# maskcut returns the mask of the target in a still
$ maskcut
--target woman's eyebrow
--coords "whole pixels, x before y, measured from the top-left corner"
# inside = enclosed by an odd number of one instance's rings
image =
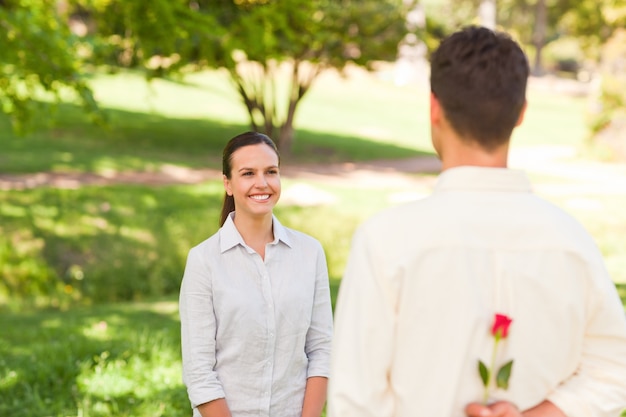
[[[239,169],[238,172],[245,171],[254,171],[257,169],[255,168],[243,167]],[[262,169],[277,169],[280,167],[277,165],[271,165],[264,168]]]

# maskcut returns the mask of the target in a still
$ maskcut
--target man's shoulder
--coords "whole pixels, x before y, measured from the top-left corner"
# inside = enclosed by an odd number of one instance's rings
[[[421,223],[427,223],[433,220],[433,216],[437,213],[433,209],[433,198],[431,196],[414,201],[404,203],[384,209],[371,216],[361,224],[360,228],[364,230],[371,230],[379,232],[396,229],[401,226],[418,225]]]

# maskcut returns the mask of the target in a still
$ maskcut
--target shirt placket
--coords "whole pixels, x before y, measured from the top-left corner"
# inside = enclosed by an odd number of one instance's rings
[[[269,417],[271,405],[272,385],[274,365],[274,355],[276,339],[276,323],[274,311],[274,302],[269,271],[264,261],[257,255],[256,260],[261,277],[261,288],[266,310],[267,324],[266,345],[264,359],[265,362],[263,370],[263,390],[261,393],[261,406],[262,416]]]

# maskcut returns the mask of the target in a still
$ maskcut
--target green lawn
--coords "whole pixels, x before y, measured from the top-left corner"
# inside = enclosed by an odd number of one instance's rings
[[[88,308],[77,308],[70,311],[46,310],[20,314],[4,313],[0,316],[0,415],[15,417],[82,417],[191,416],[190,407],[181,378],[180,341],[176,301],[104,305]]]

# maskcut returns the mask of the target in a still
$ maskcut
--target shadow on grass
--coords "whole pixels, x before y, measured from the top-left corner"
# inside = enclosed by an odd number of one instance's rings
[[[154,304],[135,305],[129,304],[100,306],[87,309],[75,309],[69,312],[41,311],[30,314],[2,313],[0,324],[3,330],[0,339],[0,394],[3,399],[0,403],[0,415],[14,416],[70,415],[111,416],[140,416],[157,415],[188,416],[190,412],[185,390],[180,379],[180,333],[174,302],[161,312],[154,309]]]
[[[0,259],[5,259],[0,287],[13,298],[28,297],[35,295],[58,294],[62,306],[64,292],[75,298],[98,301],[133,300],[177,292],[188,250],[216,231],[222,196],[221,183],[192,186],[159,187],[128,186],[84,187],[74,190],[43,187],[30,190],[0,192],[0,222],[3,232],[0,236]]]
[[[134,185],[92,186],[69,189],[42,187],[17,191],[0,191],[0,263],[4,267],[0,279],[0,303],[15,309],[32,304],[62,308],[85,302],[106,302],[135,300],[177,294],[188,251],[217,231],[223,195],[223,187],[219,180],[202,184],[159,187]],[[342,269],[352,234],[359,220],[352,215],[337,213],[330,208],[283,206],[276,213],[285,225],[316,237],[326,249],[330,275],[338,275]]]
[[[250,129],[247,125],[230,124],[208,119],[184,119],[167,117],[157,114],[150,114],[110,109],[104,109],[108,119],[107,126],[98,126],[91,123],[79,107],[69,104],[60,104],[52,117],[42,117],[33,126],[31,131],[22,137],[11,134],[8,118],[0,115],[0,130],[8,132],[0,142],[0,173],[26,173],[55,171],[94,172],[110,170],[153,170],[164,164],[175,164],[195,168],[220,168],[222,147],[232,136]],[[382,159],[406,158],[426,154],[416,150],[352,136],[345,136],[307,131],[297,131],[292,154],[283,156],[283,162],[289,164],[312,163],[325,163]]]

